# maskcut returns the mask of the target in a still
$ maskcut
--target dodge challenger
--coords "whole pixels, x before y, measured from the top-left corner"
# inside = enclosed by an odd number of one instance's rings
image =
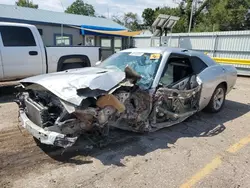
[[[17,96],[17,101],[19,108],[20,119],[23,127],[29,131],[40,144],[57,146],[66,148],[72,146],[80,135],[87,133],[91,134],[97,130],[101,134],[106,134],[109,127],[113,127],[136,132],[151,132],[180,123],[197,112],[203,110],[214,113],[218,112],[223,108],[226,94],[228,94],[235,84],[237,77],[237,71],[233,66],[217,64],[208,56],[203,53],[195,51],[177,48],[158,47],[142,48],[129,49],[118,52],[102,62],[98,62],[96,66],[76,69],[71,69],[64,71],[55,73],[40,75],[24,79],[20,81],[19,92]]]

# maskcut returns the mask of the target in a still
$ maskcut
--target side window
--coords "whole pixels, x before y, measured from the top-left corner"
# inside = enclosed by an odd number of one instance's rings
[[[164,69],[162,73],[162,76],[160,80],[160,84],[164,85],[162,86],[167,86],[173,83],[174,81],[174,77],[173,70],[174,66],[170,64],[167,64]]]
[[[101,38],[101,47],[105,48],[108,49],[106,48],[111,48],[112,46],[111,47],[111,42],[112,42],[110,38]]]
[[[6,47],[14,47],[36,46],[35,40],[33,35],[30,29],[25,27],[7,26],[0,26],[0,30],[3,42],[3,45]]]
[[[179,81],[193,74],[193,72],[189,58],[185,57],[181,57],[175,56],[174,57],[170,57],[163,71],[162,76],[160,80],[160,83],[165,86],[167,86],[174,83]]]
[[[195,74],[198,74],[206,68],[207,68],[207,65],[199,58],[194,56],[192,57],[191,58],[191,65],[193,70]]]
[[[54,35],[55,39],[55,45],[58,46],[67,46],[72,45],[72,35],[64,34],[63,35],[59,34],[56,34]]]
[[[95,37],[92,35],[85,35],[85,46],[95,46]]]

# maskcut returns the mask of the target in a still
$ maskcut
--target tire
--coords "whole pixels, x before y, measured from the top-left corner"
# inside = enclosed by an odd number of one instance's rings
[[[63,63],[62,70],[63,71],[70,69],[83,68],[82,64],[80,63],[65,63],[64,65]]]
[[[221,111],[224,106],[226,93],[226,89],[224,85],[222,84],[221,84],[217,86],[211,98],[209,103],[205,109],[205,111],[212,113],[216,113]]]

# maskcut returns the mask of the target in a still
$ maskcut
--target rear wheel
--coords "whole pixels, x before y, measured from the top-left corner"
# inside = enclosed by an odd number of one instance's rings
[[[224,84],[220,84],[215,90],[210,100],[210,101],[205,110],[212,113],[216,113],[220,111],[223,107],[225,102],[226,90],[224,86],[222,85]]]

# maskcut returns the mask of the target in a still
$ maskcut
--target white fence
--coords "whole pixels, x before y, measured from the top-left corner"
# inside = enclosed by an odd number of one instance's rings
[[[199,50],[197,51],[207,52],[209,56],[213,57],[228,58],[246,59],[250,59],[250,31],[232,31],[228,32],[214,32],[192,33],[180,33],[168,34],[168,36],[161,38],[163,46],[178,47],[188,49]],[[155,37],[151,42],[151,36],[137,36],[133,38],[133,43],[135,47],[146,47],[152,46],[160,46],[160,38]]]

